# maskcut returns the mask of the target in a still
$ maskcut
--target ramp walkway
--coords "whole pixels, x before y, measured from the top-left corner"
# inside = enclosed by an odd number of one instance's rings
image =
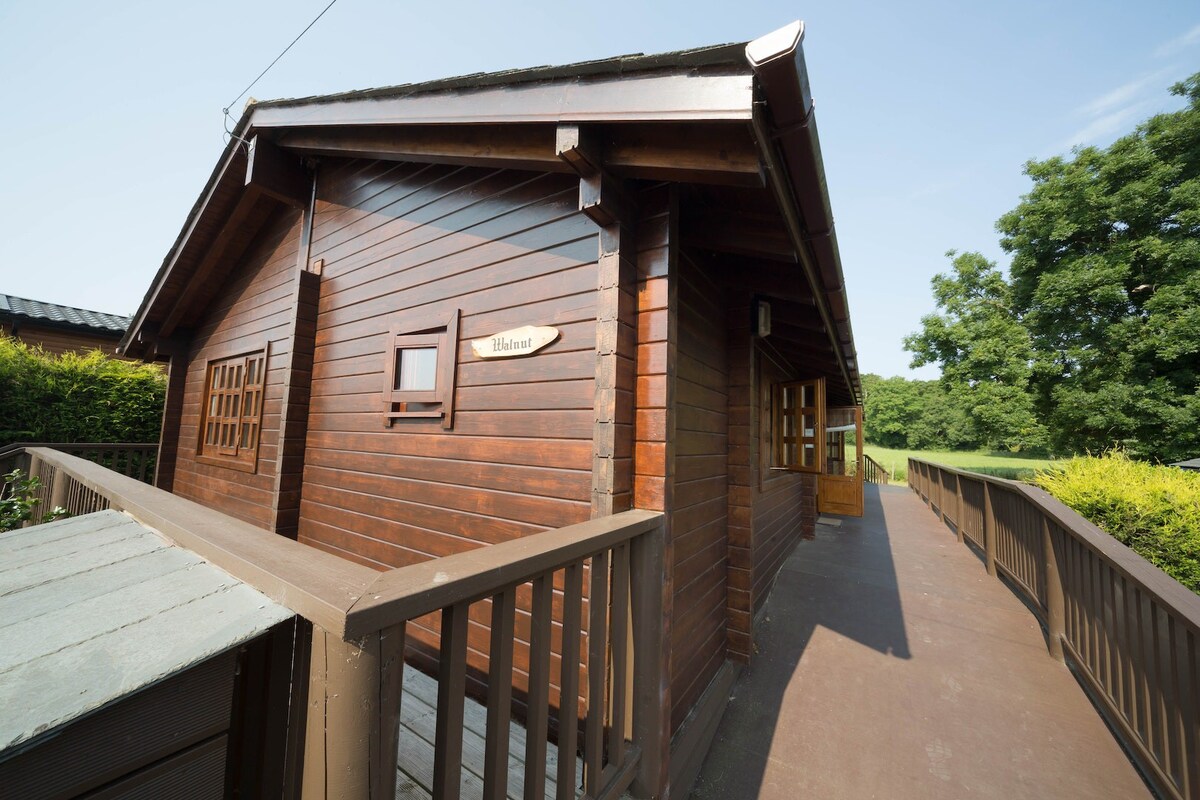
[[[983,564],[908,488],[867,485],[864,518],[834,518],[835,525],[818,525],[815,540],[801,543],[786,563],[767,602],[756,642],[759,653],[739,680],[693,792],[694,800],[725,798],[823,798],[1137,798],[1153,796],[1067,667],[1048,656],[1045,637],[1035,618],[1004,584],[987,576]]]

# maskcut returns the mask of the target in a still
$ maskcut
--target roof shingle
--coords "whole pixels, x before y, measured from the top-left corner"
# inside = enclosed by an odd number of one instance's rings
[[[51,323],[62,326],[71,326],[88,328],[103,332],[123,333],[128,327],[132,318],[100,312],[22,298],[0,293],[0,319],[14,318]]]

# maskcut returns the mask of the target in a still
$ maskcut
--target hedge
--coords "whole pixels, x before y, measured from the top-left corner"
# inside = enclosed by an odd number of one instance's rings
[[[1073,458],[1038,473],[1033,479],[1035,483],[1193,591],[1200,594],[1200,473],[1135,461],[1117,450],[1104,455]]]
[[[158,440],[166,388],[165,375],[157,366],[131,363],[111,358],[98,350],[83,354],[52,355],[6,336],[0,335],[0,447],[17,441],[76,442],[154,442]]]

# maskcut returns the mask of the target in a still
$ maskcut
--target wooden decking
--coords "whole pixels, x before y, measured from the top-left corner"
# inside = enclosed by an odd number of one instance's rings
[[[983,563],[905,487],[866,487],[866,516],[840,519],[839,526],[818,525],[815,541],[802,542],[785,564],[756,629],[757,656],[738,682],[692,796],[693,800],[729,798],[846,798],[1129,798],[1150,797],[1149,790],[1066,666],[1051,657],[1037,620],[1007,586],[986,574]]]
[[[401,709],[401,723],[398,758],[397,800],[430,800],[432,795],[437,695],[437,680],[407,666],[404,675],[404,691]],[[486,708],[468,699],[465,704],[461,796],[466,800],[483,797],[484,746],[486,731]],[[514,721],[510,726],[509,782],[507,794],[511,800],[522,800],[524,787],[526,730]],[[547,744],[547,765],[546,798],[555,797],[558,754],[554,744]],[[582,775],[582,761],[578,761],[576,775]]]

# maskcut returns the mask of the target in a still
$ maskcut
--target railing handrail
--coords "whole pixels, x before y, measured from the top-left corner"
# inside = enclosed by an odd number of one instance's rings
[[[868,465],[873,466],[874,469],[882,473],[884,477],[884,484],[888,483],[892,478],[891,472],[884,467],[881,463],[874,459],[868,453],[863,453],[864,458]],[[870,476],[870,470],[868,470],[866,475]]]
[[[1200,631],[1200,597],[1045,491],[1019,482],[910,457],[907,483],[941,520],[955,527],[959,540],[982,547],[988,575],[1007,577],[1010,587],[1027,598],[1030,610],[1045,624],[1050,656],[1069,663],[1097,708],[1128,745],[1139,766],[1162,796],[1195,798],[1200,777],[1200,745],[1194,736],[1196,696],[1200,695],[1200,676],[1195,667]],[[963,489],[974,484],[979,494]]]
[[[575,756],[580,721],[587,725],[584,743],[589,796],[610,800],[630,789],[639,797],[658,796],[665,785],[670,749],[669,713],[656,701],[669,678],[662,663],[662,512],[632,510],[422,563],[380,572],[227,516],[84,459],[44,447],[27,448],[33,473],[47,478],[49,498],[82,513],[107,507],[126,513],[312,622],[311,630],[303,780],[340,797],[390,796],[394,791],[401,674],[407,622],[441,610],[438,701],[433,787],[458,786],[461,771],[462,715],[468,652],[468,609],[473,602],[491,597],[493,643],[489,654],[487,759],[497,767],[485,770],[501,787],[506,781],[516,590],[532,580],[528,710],[533,733],[527,741],[525,780],[539,786],[545,780],[555,573],[563,573],[563,605],[557,717],[561,755],[557,768],[561,797],[577,785]],[[581,652],[584,562],[591,558],[587,653]],[[581,718],[575,696],[584,701],[578,676],[585,662],[588,670],[587,713]],[[338,775],[336,790],[326,785],[327,769]],[[608,628],[612,633],[611,664],[604,642]],[[329,748],[330,739],[357,744]],[[610,679],[611,697],[605,700],[605,681]],[[633,713],[626,717],[626,698],[632,703]],[[603,600],[612,589],[612,608]]]
[[[664,515],[660,512],[635,509],[383,572],[348,612],[345,633],[348,639],[403,621],[412,619],[453,604],[483,599],[510,585],[523,583],[539,575],[585,559],[651,531],[661,524]]]
[[[982,482],[1022,495],[1069,534],[1074,536],[1096,551],[1114,568],[1147,591],[1200,635],[1200,597],[1172,578],[1135,551],[1119,541],[1042,489],[1017,481],[948,466],[931,461],[910,457],[908,462],[925,464],[951,474]]]

